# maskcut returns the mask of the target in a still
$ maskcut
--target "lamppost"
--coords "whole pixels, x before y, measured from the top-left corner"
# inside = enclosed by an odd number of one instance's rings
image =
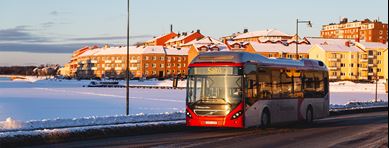
[[[126,69],[126,115],[128,116],[130,114],[129,107],[129,86],[130,72],[129,68],[130,68],[129,62],[130,64],[130,46],[129,48],[130,40],[130,0],[127,0],[127,46]]]
[[[299,60],[300,56],[299,58],[299,24],[303,24],[303,23],[308,25],[308,27],[312,27],[312,22],[310,21],[301,21],[298,19],[297,18],[296,25],[296,60]]]

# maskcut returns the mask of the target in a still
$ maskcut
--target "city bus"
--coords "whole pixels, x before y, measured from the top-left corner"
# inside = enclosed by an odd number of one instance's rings
[[[230,128],[269,127],[274,124],[290,122],[303,121],[311,123],[315,120],[329,116],[329,81],[328,70],[325,64],[320,61],[305,59],[300,60],[278,59],[268,58],[260,55],[243,52],[215,52],[201,54],[194,59],[189,66],[189,71],[187,89],[186,112],[186,122],[187,126],[203,127],[223,127]]]

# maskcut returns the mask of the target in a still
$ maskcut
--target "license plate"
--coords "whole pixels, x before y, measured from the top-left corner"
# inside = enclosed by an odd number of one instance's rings
[[[216,121],[205,121],[205,124],[210,125],[217,125],[218,122]]]

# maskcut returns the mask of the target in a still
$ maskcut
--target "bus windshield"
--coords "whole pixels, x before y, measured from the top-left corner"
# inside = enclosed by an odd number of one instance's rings
[[[195,110],[196,113],[201,115],[226,115],[239,104],[242,100],[242,80],[241,76],[189,76],[188,89],[188,100],[187,100],[189,107]]]

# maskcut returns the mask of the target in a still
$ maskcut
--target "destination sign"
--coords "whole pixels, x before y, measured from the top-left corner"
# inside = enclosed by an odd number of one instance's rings
[[[234,68],[232,67],[196,67],[198,68],[193,68],[193,74],[196,75],[233,75],[234,73]]]

